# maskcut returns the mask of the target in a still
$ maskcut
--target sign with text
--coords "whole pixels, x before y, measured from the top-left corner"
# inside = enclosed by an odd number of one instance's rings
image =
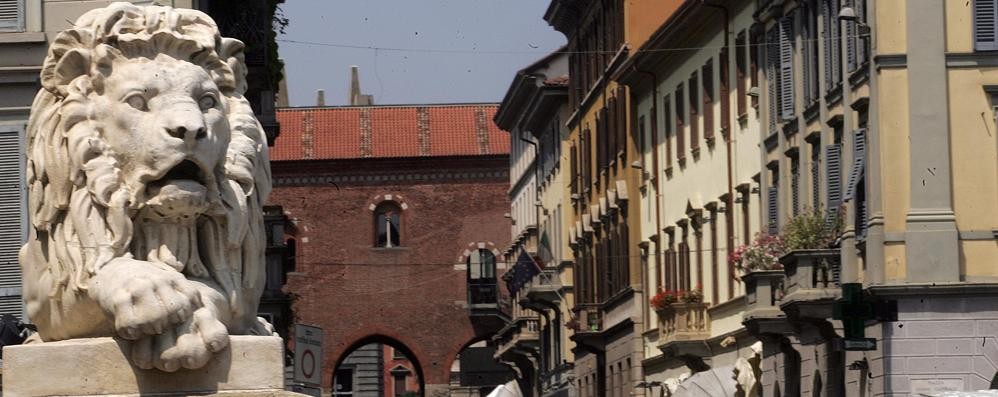
[[[322,342],[323,336],[321,328],[307,325],[295,324],[295,352],[294,381],[317,386],[321,384],[322,366]]]

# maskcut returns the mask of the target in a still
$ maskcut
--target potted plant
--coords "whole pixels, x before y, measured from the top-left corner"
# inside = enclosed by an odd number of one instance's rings
[[[766,310],[775,314],[779,312],[776,303],[780,298],[784,274],[782,265],[779,260],[785,251],[783,241],[779,236],[759,233],[750,244],[739,246],[729,254],[728,260],[741,274],[741,279],[746,285],[746,298],[748,307],[746,319],[760,314],[754,312],[758,310]]]
[[[782,230],[782,238],[785,252],[780,256],[779,261],[783,268],[787,279],[787,294],[791,295],[802,289],[816,289],[833,288],[838,283],[839,263],[839,250],[835,246],[841,226],[841,215],[834,218],[839,221],[831,222],[827,221],[823,211],[807,211],[790,219]]]
[[[660,312],[670,309],[672,304],[678,301],[676,291],[666,290],[660,288],[658,293],[651,298],[650,303],[653,309]]]
[[[702,287],[699,283],[695,288],[688,291],[680,291],[679,298],[683,303],[692,304],[699,303],[703,303],[703,294]]]

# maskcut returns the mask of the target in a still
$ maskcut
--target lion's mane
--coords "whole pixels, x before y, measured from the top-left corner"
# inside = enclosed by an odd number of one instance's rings
[[[248,320],[255,312],[265,279],[262,206],[270,190],[271,180],[265,135],[244,95],[246,84],[241,41],[221,37],[213,20],[200,11],[151,6],[142,8],[128,3],[115,3],[108,7],[89,12],[80,17],[72,28],[57,35],[42,66],[41,79],[43,87],[36,96],[29,121],[26,171],[31,229],[25,251],[41,252],[42,258],[21,265],[35,268],[25,274],[46,274],[45,281],[25,279],[25,287],[48,290],[47,300],[57,301],[69,293],[77,294],[86,291],[90,277],[114,258],[132,255],[134,217],[143,204],[139,192],[133,192],[122,182],[120,156],[113,154],[102,136],[102,111],[91,105],[90,97],[102,95],[111,57],[152,58],[161,53],[203,67],[221,90],[227,105],[231,137],[223,166],[215,171],[221,208],[198,222],[198,243],[204,267],[189,270],[214,279],[227,295],[235,318]],[[41,315],[50,302],[28,299],[29,315]]]

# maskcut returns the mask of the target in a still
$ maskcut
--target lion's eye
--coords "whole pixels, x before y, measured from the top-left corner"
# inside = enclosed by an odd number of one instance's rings
[[[198,103],[201,110],[207,110],[215,107],[217,103],[215,98],[210,95],[205,95],[199,99]]]
[[[147,105],[146,101],[144,97],[140,95],[133,95],[126,98],[126,103],[135,109],[144,111],[147,110]]]

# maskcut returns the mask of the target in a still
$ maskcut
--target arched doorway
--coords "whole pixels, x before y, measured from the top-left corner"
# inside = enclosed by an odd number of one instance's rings
[[[423,371],[415,354],[403,344],[389,337],[378,335],[374,335],[358,341],[349,347],[336,364],[329,389],[333,397],[422,397],[425,389]]]

